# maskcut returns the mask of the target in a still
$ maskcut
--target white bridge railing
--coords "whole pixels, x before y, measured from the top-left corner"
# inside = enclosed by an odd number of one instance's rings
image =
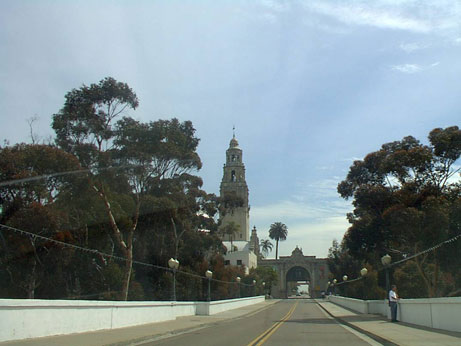
[[[38,300],[0,299],[0,342],[7,341],[41,337],[119,328],[172,320],[182,316],[201,315],[210,315],[237,308],[262,302],[266,300],[264,296],[208,302],[186,302],[132,301],[128,302],[112,301],[57,300]]]
[[[461,297],[452,297],[448,298],[414,299],[401,299],[398,305],[398,320],[409,323],[422,326],[451,331],[461,332]],[[362,300],[337,296],[330,296],[329,300],[334,303],[360,313],[379,314],[390,318],[390,311],[387,300]]]

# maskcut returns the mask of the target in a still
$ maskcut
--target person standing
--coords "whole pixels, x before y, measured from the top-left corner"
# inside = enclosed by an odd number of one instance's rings
[[[396,285],[392,285],[391,288],[391,290],[389,292],[389,304],[391,312],[391,322],[398,322],[397,319],[397,304],[400,298],[399,297],[397,293],[397,289]]]

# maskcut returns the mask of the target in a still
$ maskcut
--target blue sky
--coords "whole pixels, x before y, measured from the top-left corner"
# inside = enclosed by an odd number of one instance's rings
[[[67,91],[111,76],[130,85],[140,98],[140,107],[129,115],[142,121],[175,117],[193,122],[201,139],[199,150],[204,166],[200,172],[208,192],[218,193],[225,156],[235,124],[237,137],[244,152],[251,207],[251,225],[256,225],[260,238],[265,238],[270,224],[276,221],[285,222],[289,231],[287,241],[280,243],[280,253],[288,256],[297,244],[308,255],[325,256],[333,239],[341,239],[348,226],[344,215],[351,210],[349,203],[340,199],[336,191],[337,184],[344,178],[351,163],[388,142],[412,135],[424,141],[429,131],[436,127],[459,125],[461,104],[461,1],[406,1],[402,0],[354,1],[166,1],[15,1],[0,2],[0,141],[8,140],[12,143],[29,140],[29,128],[26,119],[36,116],[35,131],[43,140],[53,134],[50,128],[51,116],[61,108]]]

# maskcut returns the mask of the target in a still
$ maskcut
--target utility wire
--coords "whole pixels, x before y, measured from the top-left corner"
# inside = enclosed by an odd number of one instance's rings
[[[66,247],[92,254],[96,254],[105,257],[117,260],[124,262],[128,262],[127,259],[122,257],[105,253],[95,249],[86,248],[54,239],[33,233],[9,226],[0,223],[0,229],[3,229],[24,235],[29,236],[33,238],[48,241]],[[135,260],[132,260],[132,263],[152,268],[161,269],[167,271],[174,272],[198,278],[209,280],[216,282],[228,284],[234,284],[238,282],[220,280],[218,279],[208,279],[207,277],[192,273],[184,271],[171,269],[171,268]],[[249,287],[253,287],[253,285],[242,283],[238,284]]]
[[[461,233],[447,240],[441,242],[429,248],[419,252],[411,256],[404,258],[401,260],[394,262],[393,262],[387,266],[387,268],[389,268],[405,262],[411,259],[415,258],[424,254],[435,250],[445,245],[456,241],[461,238]],[[339,283],[336,283],[336,286],[341,285],[347,283],[354,282],[360,280],[361,280],[365,277],[362,276],[351,280],[343,281]],[[386,267],[381,268],[376,271],[378,272],[382,271],[386,269]]]
[[[35,181],[47,179],[66,175],[79,174],[91,172],[91,169],[81,169],[79,170],[75,170],[56,173],[48,174],[19,179],[11,180],[0,182],[0,187],[15,185]],[[143,167],[146,165],[121,165],[123,166],[97,168],[98,171],[115,170],[119,169],[132,168]]]

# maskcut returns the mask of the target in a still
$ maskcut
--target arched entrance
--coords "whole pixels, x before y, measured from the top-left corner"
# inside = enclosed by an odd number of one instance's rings
[[[288,285],[291,285],[291,289],[296,286],[298,286],[298,282],[303,282],[309,285],[308,291],[311,298],[321,298],[321,292],[328,282],[329,272],[326,258],[317,258],[314,256],[304,256],[302,250],[296,247],[292,252],[291,256],[280,256],[277,260],[273,259],[258,259],[258,266],[270,267],[276,270],[278,278],[278,282],[272,287],[271,294],[276,298],[285,298],[293,292],[287,291]]]
[[[287,271],[286,278],[286,288],[285,292],[287,297],[297,292],[297,287],[300,285],[309,285],[309,295],[311,292],[311,278],[310,274],[306,268],[299,266],[294,266]]]

